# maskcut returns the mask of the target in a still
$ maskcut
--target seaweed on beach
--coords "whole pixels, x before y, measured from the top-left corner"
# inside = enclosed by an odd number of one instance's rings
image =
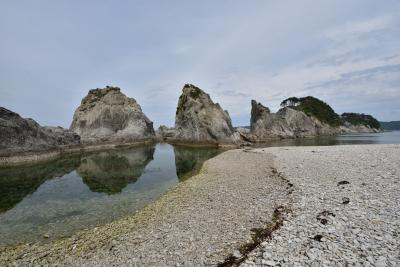
[[[236,255],[231,254],[222,262],[217,266],[219,267],[238,266],[246,260],[248,254],[257,247],[264,241],[271,238],[273,232],[280,228],[283,224],[284,219],[285,215],[291,211],[287,208],[282,206],[279,206],[274,210],[271,222],[267,223],[264,227],[256,228],[252,228],[251,241],[244,244],[238,249],[241,255],[240,257],[234,256]]]

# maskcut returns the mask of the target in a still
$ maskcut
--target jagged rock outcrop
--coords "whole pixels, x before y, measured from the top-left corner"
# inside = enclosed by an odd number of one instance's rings
[[[155,137],[155,133],[153,128],[153,124],[142,111],[140,106],[133,98],[129,98],[120,92],[120,88],[107,86],[105,89],[94,89],[90,90],[87,96],[82,100],[81,104],[77,109],[74,114],[73,120],[70,129],[80,135],[83,143],[90,143],[113,142],[119,143],[139,141],[150,139]]]
[[[186,84],[182,91],[182,95],[180,96],[176,113],[175,126],[176,134],[174,138],[180,142],[189,143],[218,144],[228,144],[237,143],[241,140],[239,135],[232,126],[231,120],[228,112],[223,110],[218,103],[214,103],[211,99],[209,95],[199,88],[190,84]]]
[[[0,106],[0,151],[3,152],[33,151],[38,150],[45,150],[63,146],[76,145],[80,143],[80,137],[71,131],[58,127],[42,127],[35,121],[29,118],[27,119],[23,118],[18,114]]]
[[[164,125],[161,125],[156,131],[156,136],[159,141],[167,141],[167,140],[175,137],[176,133],[176,132],[174,128],[170,128]]]
[[[281,109],[276,113],[271,113],[269,109],[252,99],[251,105],[252,104],[250,132],[248,138],[255,142],[265,141],[276,138],[290,138],[307,137],[319,135],[329,135],[337,133],[336,129],[326,124],[322,123],[315,118],[308,116],[303,112],[287,107]]]

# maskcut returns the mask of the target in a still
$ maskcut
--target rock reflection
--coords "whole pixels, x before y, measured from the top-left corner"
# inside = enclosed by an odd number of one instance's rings
[[[77,173],[81,176],[84,183],[94,192],[100,192],[110,194],[118,193],[129,184],[136,182],[138,178],[142,175],[147,164],[153,159],[155,148],[154,146],[143,146],[128,150],[103,152],[81,158],[81,164],[77,170]]]
[[[195,147],[197,148],[178,146],[174,146],[176,172],[179,180],[182,181],[194,174],[192,173],[198,171],[203,163],[207,160],[217,155],[223,151],[222,149],[214,148],[201,148]]]
[[[47,180],[56,177],[60,177],[71,172],[78,167],[80,163],[80,157],[73,158],[61,159],[54,161],[31,166],[4,168],[0,168],[0,213],[4,212],[12,208],[22,200],[26,196],[36,191],[39,186]]]

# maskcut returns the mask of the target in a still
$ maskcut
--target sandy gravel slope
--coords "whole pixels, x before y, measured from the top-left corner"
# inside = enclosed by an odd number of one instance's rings
[[[242,266],[400,266],[400,145],[371,145],[353,146],[272,148],[256,151],[260,153],[272,153],[275,157],[275,165],[278,171],[284,173],[285,177],[294,185],[294,202],[292,208],[293,213],[280,229],[274,232],[272,239],[265,242],[250,254],[248,259]]]

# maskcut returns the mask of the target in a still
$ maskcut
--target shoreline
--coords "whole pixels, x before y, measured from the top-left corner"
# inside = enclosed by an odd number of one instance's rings
[[[78,233],[71,237],[46,243],[23,244],[0,249],[0,264],[5,265],[11,264],[24,265],[37,264],[52,265],[59,264],[76,266],[85,265],[107,265],[119,263],[123,265],[140,264],[153,266],[162,263],[166,265],[175,265],[178,261],[182,264],[192,262],[196,265],[216,265],[224,260],[234,245],[239,250],[243,243],[251,242],[253,233],[252,229],[265,227],[265,223],[272,220],[276,207],[286,200],[286,182],[275,175],[272,166],[272,158],[241,150],[229,150],[205,162],[198,174],[183,182],[135,214],[109,224]],[[232,161],[241,161],[250,158],[251,161],[246,168],[237,163],[235,167],[230,166]],[[263,164],[250,178],[247,173]],[[124,254],[118,258],[116,254]]]
[[[396,233],[400,227],[400,214],[398,192],[400,188],[400,167],[398,163],[400,156],[400,145],[349,145],[345,146],[327,146],[252,148],[229,150],[205,162],[199,173],[168,192],[136,214],[103,226],[77,233],[71,237],[47,243],[24,244],[0,249],[0,264],[5,265],[108,265],[182,265],[241,266],[245,267],[282,265],[299,266],[311,264],[343,266],[356,263],[366,266],[395,266],[400,264],[400,256],[395,252],[400,246]]]
[[[263,145],[267,145],[271,142],[289,140],[311,140],[317,138],[324,138],[343,135],[353,134],[355,133],[343,133],[339,134],[295,137],[287,138],[279,137],[240,144],[219,143],[195,142],[180,141],[172,139],[161,140],[157,138],[146,140],[139,140],[135,142],[123,143],[111,143],[89,144],[82,144],[74,146],[62,146],[55,148],[39,150],[18,150],[2,151],[0,154],[0,168],[20,166],[21,165],[30,165],[39,163],[43,163],[65,156],[94,152],[128,148],[133,147],[150,144],[166,143],[171,145],[198,148],[205,148],[209,147],[225,149],[237,149],[246,147],[249,148],[256,148]]]
[[[147,141],[142,141],[127,143],[118,143],[85,145],[81,145],[69,147],[61,147],[47,150],[31,151],[21,151],[15,152],[10,155],[0,155],[0,168],[7,167],[13,167],[23,165],[31,165],[39,163],[43,163],[66,156],[73,155],[77,155],[81,154],[94,152],[99,151],[105,151],[109,150],[124,149],[144,145],[152,144],[156,144],[158,142],[154,140],[145,140]]]

